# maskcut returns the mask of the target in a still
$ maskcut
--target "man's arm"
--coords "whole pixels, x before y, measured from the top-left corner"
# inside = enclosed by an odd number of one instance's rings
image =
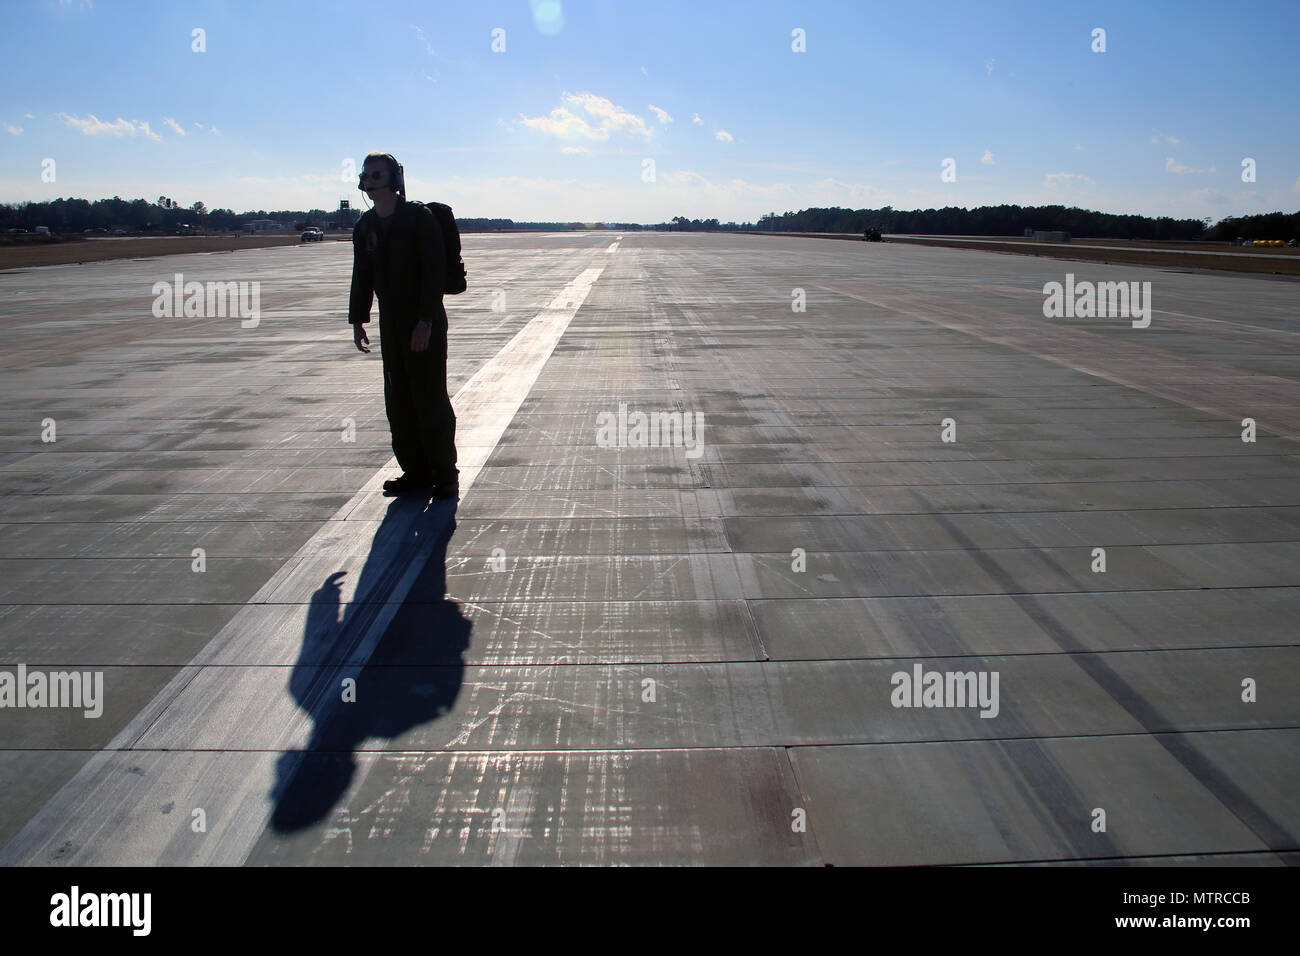
[[[354,228],[352,239],[354,251],[354,259],[349,302],[349,324],[368,323],[373,302],[374,290],[373,279],[368,260],[364,254],[362,246],[364,235],[358,222]]]
[[[416,218],[417,240],[420,274],[420,285],[418,311],[418,321],[431,323],[435,328],[446,329],[447,320],[442,301],[445,278],[445,251],[440,229],[431,210],[426,206],[420,206]]]

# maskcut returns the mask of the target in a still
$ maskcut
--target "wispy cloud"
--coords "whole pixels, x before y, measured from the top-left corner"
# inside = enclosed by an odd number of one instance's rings
[[[165,125],[166,125],[179,135],[183,136],[185,135],[185,131],[173,118],[168,117],[164,118]]]
[[[86,135],[112,135],[117,136],[141,134],[156,141],[161,141],[161,136],[151,130],[147,121],[129,121],[120,117],[112,123],[102,121],[93,114],[87,114],[85,120],[65,113],[58,114],[68,125],[79,130]]]
[[[585,154],[590,152],[589,148],[582,146],[566,146],[562,148],[561,152],[567,154]]]
[[[1044,184],[1048,186],[1066,185],[1078,183],[1082,184],[1095,185],[1095,181],[1085,175],[1063,172],[1049,174],[1045,177]]]
[[[986,69],[986,75],[991,75],[994,70],[996,62],[996,58],[990,58],[984,61],[984,65]]]
[[[986,149],[981,157],[980,162],[987,165],[995,165],[995,160],[994,155],[991,150]]]
[[[1151,143],[1167,142],[1176,145],[1181,144],[1181,140],[1173,135],[1167,134],[1157,129],[1153,129],[1153,134],[1150,139]]]
[[[324,174],[310,173],[298,173],[287,175],[277,175],[272,177],[254,176],[243,176],[235,178],[237,182],[253,184],[273,184],[288,186],[307,186],[313,188],[318,188],[322,186],[332,186],[339,181],[337,173]]]
[[[431,42],[420,27],[412,24],[412,27],[417,37],[424,46],[427,54],[431,56],[436,56],[437,52],[433,47]]]
[[[658,120],[662,124],[668,124],[674,122],[673,117],[664,110],[650,103],[649,107],[655,114]]]
[[[1179,163],[1172,157],[1167,157],[1165,163],[1165,168],[1168,172],[1176,174],[1198,174],[1216,171],[1213,166],[1209,170],[1195,168]]]
[[[17,136],[22,134],[23,128],[9,124],[5,124],[5,131],[13,135]]]
[[[718,129],[720,130],[715,131],[715,138],[720,141],[729,143],[734,142],[734,136],[725,130]]]
[[[798,172],[812,175],[833,176],[835,171],[826,168],[824,164],[819,165],[797,162],[757,162],[736,160],[731,163],[735,166],[765,169],[771,169],[788,172]]]
[[[696,125],[704,125],[704,122],[699,113],[694,113],[692,119],[692,123]]]

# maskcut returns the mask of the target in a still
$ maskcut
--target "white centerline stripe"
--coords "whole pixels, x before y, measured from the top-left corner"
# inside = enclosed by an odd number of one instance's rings
[[[101,751],[95,754],[0,851],[0,865],[67,863],[78,865],[238,865],[244,862],[269,822],[281,752],[305,749],[325,696],[338,694],[338,675],[359,673],[438,544],[450,509],[408,499],[394,501],[383,524],[384,541],[347,530],[347,518],[382,492],[382,481],[397,465],[392,458],[257,593],[183,670]],[[461,494],[466,495],[604,267],[585,269],[462,386],[455,399]],[[302,599],[323,589],[321,582],[340,570],[346,572],[339,584],[338,605],[351,610],[320,657],[335,667],[314,682],[312,694],[300,704],[286,686],[287,667],[248,667],[260,663],[288,665],[300,660],[312,607]],[[207,833],[191,833],[190,814],[195,807],[205,810]],[[175,806],[176,815],[158,809]]]

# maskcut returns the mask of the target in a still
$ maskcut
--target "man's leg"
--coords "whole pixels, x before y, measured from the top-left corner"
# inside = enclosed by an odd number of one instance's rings
[[[446,380],[447,336],[435,329],[427,349],[421,353],[406,352],[407,382],[411,414],[416,423],[416,433],[421,446],[422,459],[437,485],[454,486],[458,481],[457,456],[455,445],[455,413],[448,395]]]
[[[403,340],[403,332],[392,323],[381,322],[381,354],[384,373],[384,390],[386,411],[391,430],[393,451],[403,472],[423,478],[433,478],[427,460],[427,453],[420,436],[420,424],[411,402],[410,368],[406,358],[410,355],[408,332]]]

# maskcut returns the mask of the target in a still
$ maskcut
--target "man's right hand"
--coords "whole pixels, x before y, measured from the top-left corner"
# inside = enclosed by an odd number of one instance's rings
[[[364,328],[364,324],[358,322],[353,324],[354,332],[354,342],[359,350],[364,353],[369,353],[371,350],[367,347],[369,340]]]

